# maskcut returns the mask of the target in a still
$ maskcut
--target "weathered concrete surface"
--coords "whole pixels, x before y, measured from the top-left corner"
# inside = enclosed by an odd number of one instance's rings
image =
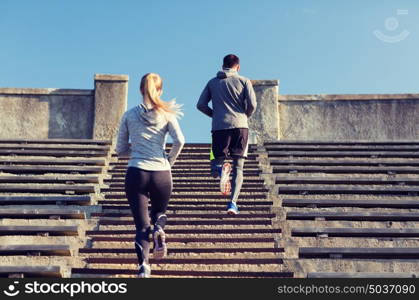
[[[284,140],[359,140],[380,141],[419,140],[419,94],[373,95],[282,95],[278,96],[279,120],[279,139]]]
[[[251,143],[260,144],[265,141],[276,141],[279,137],[279,127],[277,97],[278,94],[279,80],[253,80],[252,83],[256,94],[258,106],[253,116],[249,120],[249,138]]]
[[[419,94],[367,95],[278,95],[279,84],[278,80],[253,80],[258,106],[255,113],[250,119],[250,142],[260,144],[267,141],[286,140],[342,140],[394,141],[403,140],[419,140]],[[95,90],[60,89],[0,88],[0,138],[6,139],[17,138],[31,139],[54,138],[103,139],[115,139],[121,117],[127,107],[128,75],[95,74]]]
[[[79,139],[92,138],[93,124],[93,92],[89,90],[47,89],[1,88],[0,88],[0,138],[6,139],[15,138],[40,139],[47,138],[77,138]]]
[[[127,106],[128,81],[129,77],[126,75],[117,75],[95,74],[95,98],[94,121],[94,126],[93,139],[114,139],[118,130],[121,117],[126,110]]]
[[[95,90],[57,89],[11,88],[0,88],[0,138],[7,139],[17,138],[32,139],[55,138],[86,139],[110,139],[114,138],[118,129],[120,118],[126,109],[127,101],[128,75],[97,74],[95,78]]]

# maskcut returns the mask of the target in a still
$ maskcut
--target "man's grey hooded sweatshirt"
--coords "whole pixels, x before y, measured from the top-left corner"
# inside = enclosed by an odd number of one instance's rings
[[[170,170],[181,150],[185,142],[185,140],[180,128],[177,120],[174,114],[166,113],[159,113],[154,109],[148,109],[142,104],[127,111],[122,117],[119,130],[116,148],[118,156],[130,155],[130,159],[128,163],[128,167],[136,167],[141,169],[155,171],[166,170]],[[167,132],[173,138],[173,145],[171,151],[166,156],[165,147]],[[129,137],[131,140],[131,145],[129,145]]]
[[[222,130],[236,128],[248,128],[248,119],[255,110],[257,105],[256,101],[256,97],[250,80],[238,74],[237,71],[230,69],[224,69],[218,72],[216,77],[210,80],[205,87],[201,95],[197,104],[197,109],[212,118],[212,131]],[[212,109],[208,105],[212,99]]]

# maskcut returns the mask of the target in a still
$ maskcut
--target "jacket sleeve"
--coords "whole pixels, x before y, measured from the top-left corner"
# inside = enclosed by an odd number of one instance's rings
[[[257,105],[256,97],[252,84],[250,80],[247,80],[245,86],[245,95],[246,109],[246,113],[247,117],[249,117],[253,114],[256,109]]]
[[[201,94],[198,102],[196,108],[205,114],[210,117],[212,117],[213,113],[213,111],[208,105],[211,100],[211,95],[210,90],[208,84],[207,84]]]
[[[173,140],[173,144],[171,149],[168,155],[168,160],[171,166],[173,166],[185,143],[185,139],[178,122],[175,116],[173,116],[169,119],[168,126],[168,131]]]
[[[131,151],[129,143],[129,132],[127,124],[126,112],[122,117],[121,120],[118,133],[116,148],[116,152],[118,156],[129,156]]]

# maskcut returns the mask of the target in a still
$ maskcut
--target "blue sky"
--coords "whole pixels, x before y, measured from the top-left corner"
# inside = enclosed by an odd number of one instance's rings
[[[139,103],[138,81],[145,72],[158,72],[164,79],[164,100],[175,98],[184,105],[185,117],[180,121],[188,142],[208,142],[210,134],[210,119],[196,111],[195,104],[204,85],[218,71],[224,54],[235,53],[241,58],[241,74],[252,79],[280,79],[280,94],[353,93],[419,93],[419,0],[402,1],[378,0],[374,1],[298,0],[187,1],[95,0],[42,0],[36,1],[0,0],[0,87],[93,88],[94,73],[125,74],[130,75],[128,108]],[[374,36],[375,29],[392,38],[408,31],[408,37],[398,43],[388,43]]]

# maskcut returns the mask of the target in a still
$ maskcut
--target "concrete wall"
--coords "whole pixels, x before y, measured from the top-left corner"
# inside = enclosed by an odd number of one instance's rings
[[[419,94],[375,95],[279,95],[279,80],[253,80],[258,103],[257,110],[250,120],[250,143],[261,143],[265,141],[290,140],[419,140]],[[95,74],[95,90],[0,88],[0,139],[15,139],[72,138],[115,139],[120,119],[127,107],[128,75]]]
[[[259,144],[266,141],[285,140],[318,140],[329,141],[358,140],[381,141],[419,140],[419,94],[394,94],[310,95],[279,95],[279,82],[275,80],[252,80],[257,98],[258,108],[250,120],[250,142]]]
[[[378,94],[368,95],[282,95],[278,96],[279,124],[279,139],[284,140],[361,140],[380,141],[389,140],[393,141],[402,140],[419,140],[419,94]]]
[[[93,139],[111,139],[115,138],[118,130],[121,117],[127,108],[128,83],[129,77],[126,75],[117,75],[95,74],[95,96],[94,119]]]
[[[9,88],[0,88],[0,138],[5,139],[17,139],[21,138],[30,139],[61,138],[91,138],[93,130],[93,114],[94,102],[92,90],[39,89]]]
[[[63,89],[4,88],[0,88],[0,139],[43,139],[47,138],[112,139],[117,131],[122,113],[126,110],[127,98],[128,75],[109,75],[97,74],[95,78],[95,90]]]
[[[265,141],[277,140],[279,136],[279,126],[277,98],[279,86],[279,80],[253,80],[252,82],[257,99],[257,108],[253,115],[249,121],[249,137],[250,143],[261,143]]]

